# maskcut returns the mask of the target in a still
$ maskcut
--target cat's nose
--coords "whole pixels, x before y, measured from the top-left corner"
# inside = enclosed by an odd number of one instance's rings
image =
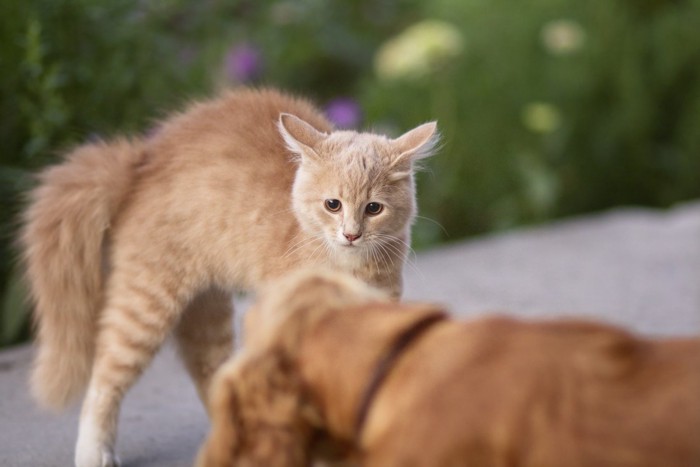
[[[353,234],[344,233],[345,238],[350,242],[352,243],[354,241],[360,238],[362,234],[361,233]]]

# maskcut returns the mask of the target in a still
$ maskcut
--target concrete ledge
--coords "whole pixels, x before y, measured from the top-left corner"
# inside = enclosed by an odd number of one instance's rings
[[[700,202],[680,206],[668,211],[624,209],[483,238],[440,248],[417,256],[414,267],[408,266],[405,298],[410,299],[431,299],[446,303],[455,312],[466,317],[490,310],[511,312],[524,317],[589,316],[647,334],[690,334],[700,332]]]
[[[696,202],[665,211],[626,209],[454,244],[417,255],[407,271],[405,299],[442,302],[461,316],[470,317],[487,312],[507,312],[526,317],[587,316],[617,324],[648,335],[700,334],[700,203]],[[162,351],[148,371],[127,396],[121,413],[118,450],[125,467],[172,467],[189,466],[207,430],[207,420],[193,387],[169,345]],[[0,352],[0,465],[10,467],[19,466],[48,467],[72,465],[79,407],[58,415],[47,413],[36,408],[29,396],[26,384],[32,350],[28,345]]]

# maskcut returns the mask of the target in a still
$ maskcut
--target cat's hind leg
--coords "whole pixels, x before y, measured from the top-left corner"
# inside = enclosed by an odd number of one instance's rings
[[[199,295],[189,304],[175,330],[175,334],[180,355],[196,386],[199,396],[208,410],[208,392],[211,379],[218,367],[231,356],[233,349],[233,310],[232,293],[213,288]]]
[[[119,410],[123,396],[150,362],[179,317],[192,295],[182,280],[177,280],[183,275],[165,274],[167,266],[155,264],[151,267],[141,265],[137,268],[115,269],[110,278],[107,290],[106,304],[101,315],[96,342],[96,352],[90,381],[81,412],[78,439],[76,447],[75,460],[77,467],[111,467],[119,464],[114,452]]]

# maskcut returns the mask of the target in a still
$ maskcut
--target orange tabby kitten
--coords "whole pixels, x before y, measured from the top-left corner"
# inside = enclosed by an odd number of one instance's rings
[[[75,456],[78,467],[112,466],[118,463],[114,450],[118,412],[122,397],[149,362],[169,332],[173,329],[180,353],[204,403],[212,373],[232,352],[231,298],[234,290],[254,290],[267,280],[301,266],[317,265],[343,270],[398,297],[402,286],[401,276],[415,214],[414,161],[432,154],[437,138],[435,122],[424,124],[396,139],[368,133],[334,131],[322,114],[307,102],[270,90],[239,90],[194,106],[164,122],[151,138],[88,144],[70,152],[65,162],[44,171],[27,210],[21,239],[35,309],[39,347],[32,378],[33,393],[45,406],[62,407],[86,389]]]

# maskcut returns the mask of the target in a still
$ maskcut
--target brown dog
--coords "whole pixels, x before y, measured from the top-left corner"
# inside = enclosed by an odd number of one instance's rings
[[[196,461],[199,467],[238,466],[310,466],[320,437],[348,447],[348,457],[365,466],[473,466],[700,467],[700,339],[646,340],[609,326],[580,321],[526,322],[500,317],[490,317],[466,323],[448,319],[439,306],[392,303],[349,277],[325,273],[305,273],[275,285],[251,310],[245,349],[218,371],[212,394],[212,430]]]

